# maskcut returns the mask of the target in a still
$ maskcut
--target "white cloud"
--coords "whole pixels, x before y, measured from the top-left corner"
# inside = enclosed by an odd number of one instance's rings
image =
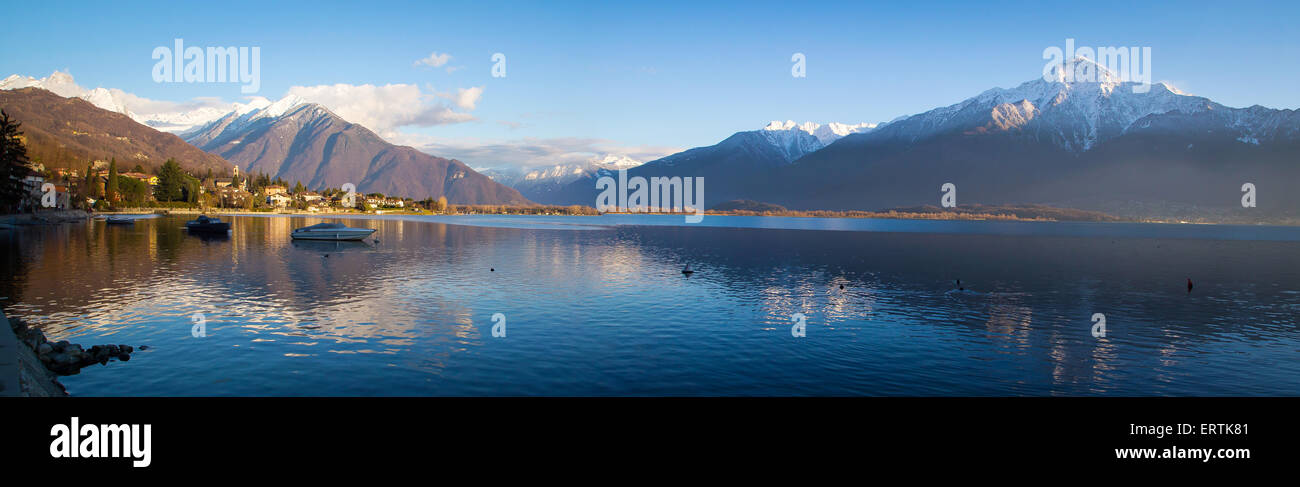
[[[397,136],[396,128],[409,126],[423,127],[458,123],[476,120],[472,114],[456,111],[444,104],[436,102],[437,95],[423,92],[416,84],[363,85],[335,84],[334,85],[296,86],[290,88],[289,94],[299,96],[307,101],[323,105],[344,119],[364,126],[387,138]],[[468,109],[472,110],[479,98],[476,94],[471,98]]]
[[[453,98],[456,105],[465,110],[474,110],[478,101],[485,89],[482,85],[477,87],[465,88],[458,89],[456,96]]]
[[[447,53],[438,54],[436,51],[431,53],[428,57],[418,60],[413,64],[417,66],[422,65],[433,67],[441,67],[451,60],[451,55]]]

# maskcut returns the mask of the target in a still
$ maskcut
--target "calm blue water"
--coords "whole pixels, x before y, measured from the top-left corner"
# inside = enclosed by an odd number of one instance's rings
[[[0,307],[44,328],[49,336],[85,344],[115,343],[151,346],[125,363],[96,366],[62,380],[76,395],[1300,395],[1300,229],[1285,227],[1072,223],[958,222],[708,216],[701,225],[683,226],[681,216],[602,216],[598,217],[386,217],[359,219],[236,217],[230,238],[205,239],[185,234],[182,217],[151,218],[123,228],[102,223],[26,228],[0,233]],[[289,231],[322,220],[375,228],[378,242],[346,244],[292,242]],[[806,337],[791,337],[792,314],[806,315]],[[1107,337],[1092,337],[1092,314],[1106,315]],[[505,315],[507,336],[495,339],[490,332],[496,312]],[[205,315],[207,337],[191,336],[193,314]],[[960,279],[969,292],[952,292],[953,279]],[[687,278],[679,272],[688,262],[698,272]]]

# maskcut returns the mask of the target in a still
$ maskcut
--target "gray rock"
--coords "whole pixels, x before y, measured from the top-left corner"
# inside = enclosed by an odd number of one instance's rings
[[[48,343],[41,343],[35,350],[39,356],[44,356],[53,352],[53,347]]]

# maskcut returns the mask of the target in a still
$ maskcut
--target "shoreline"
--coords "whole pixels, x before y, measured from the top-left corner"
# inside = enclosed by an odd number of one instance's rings
[[[69,397],[66,389],[57,379],[57,375],[48,369],[38,357],[37,353],[25,341],[18,339],[12,323],[0,309],[0,397]]]
[[[990,214],[967,214],[954,218],[940,218],[928,213],[911,213],[859,215],[779,214],[755,214],[751,212],[720,212],[706,211],[703,216],[739,216],[769,218],[788,218],[909,221],[1059,223],[1112,223],[1211,226],[1243,226],[1296,227],[1300,226],[1281,223],[1200,222],[1151,219],[1128,219],[1102,220],[1076,219],[1021,218]],[[341,211],[333,212],[313,212],[298,210],[264,211],[253,211],[233,209],[209,209],[140,208],[128,210],[98,211],[88,215],[89,220],[101,215],[217,215],[240,216],[299,216],[342,217],[423,216],[475,216],[564,217],[635,216],[690,216],[694,213],[647,213],[609,212],[591,215],[583,214],[488,213],[444,213],[414,212],[397,210],[374,212]]]
[[[54,210],[17,214],[0,214],[0,230],[10,227],[59,224],[82,222],[109,215],[195,215],[337,217],[458,216],[584,217],[652,215],[674,216],[694,215],[686,213],[643,213],[609,212],[598,214],[563,214],[464,212],[447,213],[415,212],[407,210],[343,211],[313,212],[302,210],[257,211],[214,208],[203,209],[187,208],[154,208],[121,209],[110,211]],[[916,221],[985,222],[1084,223],[1120,223],[1207,226],[1236,226],[1295,227],[1300,226],[1281,223],[1255,222],[1205,222],[1150,219],[1117,219],[1110,220],[1042,218],[1024,218],[1002,214],[962,213],[944,215],[922,212],[848,212],[851,214],[816,214],[820,212],[789,212],[785,214],[759,214],[747,211],[706,211],[703,216],[736,216],[780,218]]]

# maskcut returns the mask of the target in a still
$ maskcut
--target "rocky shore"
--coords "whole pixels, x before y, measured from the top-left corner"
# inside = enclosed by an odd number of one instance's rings
[[[8,327],[17,341],[15,349],[20,395],[32,397],[55,397],[68,395],[63,385],[56,380],[58,376],[74,375],[80,373],[81,369],[95,364],[106,365],[111,361],[128,361],[136,348],[129,345],[96,345],[86,349],[80,345],[64,341],[52,342],[47,340],[42,331],[28,326],[20,319],[9,319]]]

